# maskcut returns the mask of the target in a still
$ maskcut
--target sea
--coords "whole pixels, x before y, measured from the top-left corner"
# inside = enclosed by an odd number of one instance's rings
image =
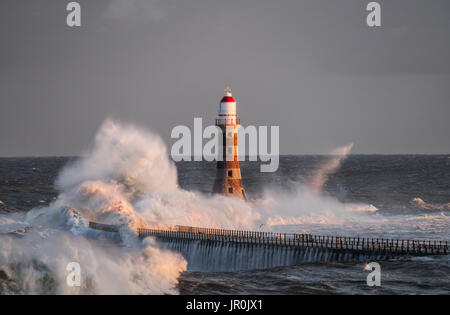
[[[450,241],[450,155],[349,155],[339,159],[339,163],[321,174],[320,197],[307,192],[308,182],[335,157],[326,155],[287,155],[280,157],[278,171],[271,173],[260,172],[260,162],[242,161],[241,167],[244,186],[250,203],[261,205],[270,210],[266,220],[260,219],[253,229],[310,234]],[[180,271],[165,274],[165,259],[149,261],[148,265],[152,270],[151,276],[142,276],[142,284],[130,286],[114,293],[173,294],[347,294],[450,294],[450,261],[448,255],[434,257],[428,256],[381,261],[381,286],[368,286],[366,280],[368,273],[365,269],[366,262],[347,261],[322,263],[306,262],[291,266],[280,266],[261,270],[255,269],[224,272],[189,270],[189,263],[174,268]],[[57,276],[51,277],[54,260],[42,254],[50,235],[76,235],[74,243],[88,237],[66,223],[62,224],[52,219],[50,223],[31,223],[30,214],[39,210],[39,216],[54,210],[54,203],[70,194],[68,184],[57,182],[63,169],[76,163],[79,157],[27,157],[23,158],[0,158],[0,234],[0,290],[0,294],[40,294],[73,293],[58,289]],[[178,186],[187,196],[200,195],[209,202],[207,208],[219,203],[227,203],[227,198],[212,202],[211,191],[215,174],[215,162],[174,162]],[[32,257],[18,250],[27,236],[39,229],[38,238],[28,242],[33,250],[39,247],[39,254]],[[159,207],[157,214],[163,217],[172,208],[170,195],[157,204],[153,203],[147,207]],[[83,293],[104,293],[101,276],[97,279],[93,270],[91,280],[99,282]],[[97,241],[96,247],[111,246],[111,240],[89,239],[87,245]],[[91,171],[89,183],[108,176]],[[135,209],[145,209],[146,203],[131,203]],[[114,268],[112,260],[105,258],[105,268]],[[177,223],[177,213],[170,217],[169,223]],[[163,255],[153,247],[150,255]],[[126,265],[133,258],[124,258],[121,262]],[[77,249],[77,256],[84,249],[81,245]],[[184,205],[191,208],[196,206],[194,202]],[[177,202],[175,207],[183,207],[183,202]],[[51,252],[51,257],[58,256],[58,252]],[[95,202],[85,207],[96,207]],[[43,271],[46,276],[35,276]],[[234,212],[240,209],[233,204]],[[38,280],[31,284],[30,278]],[[128,204],[122,203],[122,210]],[[155,212],[151,217],[155,220]]]

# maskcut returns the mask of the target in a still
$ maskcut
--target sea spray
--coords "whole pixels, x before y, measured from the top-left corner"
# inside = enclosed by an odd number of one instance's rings
[[[53,217],[53,221],[58,220],[59,212],[71,209],[69,218],[64,218],[71,223],[63,222],[69,229],[81,230],[86,227],[86,221],[94,220],[104,223],[128,226],[133,232],[140,227],[156,227],[166,225],[186,225],[233,229],[258,229],[261,225],[270,226],[281,218],[289,221],[304,215],[318,219],[317,223],[324,223],[323,215],[330,215],[334,222],[338,222],[341,216],[347,216],[346,205],[341,203],[333,197],[316,195],[312,191],[309,185],[298,183],[291,194],[277,189],[268,190],[262,199],[248,202],[219,195],[208,196],[194,191],[185,191],[178,186],[176,166],[169,159],[165,145],[158,136],[131,125],[122,124],[108,119],[101,126],[95,138],[94,145],[82,157],[66,166],[59,175],[56,183],[61,193],[49,207],[33,210],[28,214],[28,221],[37,219],[43,215],[47,218]],[[350,150],[351,146],[335,150],[333,158],[317,171],[319,187],[323,186],[326,176],[337,170],[342,160]]]
[[[69,205],[76,209],[88,208],[97,221],[112,224],[126,224],[135,230],[140,227],[157,226],[164,224],[199,225],[212,227],[243,228],[251,228],[259,216],[248,203],[220,196],[205,196],[196,192],[189,192],[178,187],[176,166],[169,159],[166,148],[161,139],[155,135],[132,126],[120,124],[108,119],[101,127],[97,134],[93,148],[81,158],[63,170],[57,180],[57,185],[62,192],[55,202],[56,208]]]
[[[310,225],[335,226],[357,221],[367,221],[371,218],[363,215],[367,213],[376,213],[379,209],[371,204],[357,203],[344,203],[333,197],[323,193],[323,188],[330,175],[338,171],[343,161],[351,151],[353,144],[334,149],[329,158],[318,167],[313,173],[314,174],[307,182],[293,182],[289,191],[283,190],[273,187],[265,190],[263,198],[255,203],[266,213],[265,222],[268,226],[301,225],[305,226]]]
[[[349,145],[337,148],[331,154],[332,157],[317,169],[314,175],[310,180],[308,184],[312,191],[319,193],[322,191],[324,185],[328,179],[329,175],[337,171],[341,165],[342,161],[347,157],[351,150],[354,144],[349,144]]]
[[[450,203],[442,204],[428,203],[426,202],[422,199],[418,197],[414,197],[410,202],[411,206],[418,209],[425,210],[437,211],[448,210],[450,209]]]
[[[132,126],[124,126],[107,119],[97,134],[93,148],[85,153],[82,157],[64,168],[57,180],[57,185],[60,191],[58,198],[47,207],[33,209],[20,221],[14,222],[3,220],[10,226],[30,226],[33,230],[20,239],[3,236],[0,245],[0,270],[8,270],[7,279],[2,284],[9,283],[13,293],[143,293],[147,294],[176,293],[177,279],[180,273],[186,269],[186,261],[178,254],[162,249],[151,239],[140,242],[137,237],[136,228],[148,226],[145,220],[134,208],[134,203],[141,199],[144,194],[155,196],[177,190],[177,175],[175,166],[168,159],[165,147],[159,137],[143,132]],[[120,244],[103,238],[90,239],[91,233],[88,227],[89,220],[97,220],[103,222],[120,225]],[[77,290],[67,286],[65,280],[67,274],[66,265],[74,260],[79,263],[84,276],[83,286]]]
[[[8,294],[108,294],[153,294],[176,293],[177,279],[180,273],[186,269],[186,262],[181,256],[160,248],[152,239],[146,240],[141,247],[123,248],[107,241],[92,240],[84,237],[78,237],[59,231],[52,230],[45,233],[30,233],[22,239],[18,239],[3,235],[0,245],[0,269],[8,276],[4,281],[0,281],[1,293]],[[69,262],[78,262],[81,268],[81,287],[72,287],[67,285],[66,280],[68,273],[66,269]]]
[[[178,188],[176,167],[169,159],[164,144],[158,136],[129,125],[120,124],[108,119],[101,126],[96,136],[94,144],[83,156],[66,166],[59,175],[56,184],[61,193],[49,206],[31,209],[21,221],[2,220],[9,227],[7,233],[12,232],[10,227],[31,227],[31,231],[20,239],[2,235],[0,268],[7,279],[1,282],[6,293],[132,293],[175,293],[178,276],[186,269],[186,261],[180,254],[161,248],[151,237],[142,242],[137,238],[137,228],[174,224],[235,228],[252,227],[259,216],[248,203],[219,196],[205,196]],[[120,226],[119,239],[109,238],[107,234],[94,236],[87,223],[92,220]],[[82,287],[77,289],[68,287],[65,281],[67,263],[78,262],[83,272]]]
[[[288,192],[277,189],[270,189],[265,191],[264,196],[261,200],[255,201],[255,205],[260,209],[261,213],[265,213],[265,223],[269,226],[292,225],[322,225],[326,226],[333,225],[341,225],[347,222],[357,221],[362,222],[372,219],[366,214],[376,213],[378,209],[375,206],[362,203],[345,203],[340,201],[334,197],[323,194],[318,194],[307,185],[302,183],[298,183]]]
[[[177,293],[175,288],[179,274],[186,269],[186,260],[178,254],[162,248],[151,237],[142,244],[137,237],[137,229],[141,227],[158,227],[168,225],[187,225],[217,228],[254,230],[269,229],[274,225],[304,221],[307,216],[313,224],[339,223],[349,215],[336,199],[315,194],[304,185],[300,185],[294,194],[270,192],[263,199],[249,202],[218,195],[208,196],[192,191],[183,190],[178,186],[176,166],[169,159],[165,145],[159,137],[134,126],[106,120],[99,129],[92,148],[62,170],[56,182],[60,194],[49,206],[30,210],[18,226],[28,226],[32,229],[21,239],[7,237],[9,242],[1,242],[0,267],[16,286],[20,292],[41,293],[47,290],[56,293]],[[84,286],[77,290],[66,286],[64,275],[67,275],[66,264],[72,261],[78,261],[84,271]],[[108,233],[94,232],[87,227],[90,220],[120,226],[118,239],[109,237]],[[325,168],[319,177],[322,188],[326,176],[338,168],[334,166]],[[45,286],[35,284],[43,281],[51,285]]]

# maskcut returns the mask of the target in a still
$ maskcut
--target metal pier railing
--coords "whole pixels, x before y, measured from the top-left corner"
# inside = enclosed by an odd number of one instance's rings
[[[241,243],[266,245],[281,246],[288,246],[306,248],[322,248],[327,249],[359,252],[380,253],[385,253],[397,255],[443,255],[448,254],[448,241],[436,240],[403,240],[397,239],[375,238],[346,237],[342,236],[327,236],[304,234],[265,232],[220,229],[183,226],[176,225],[164,228],[165,229],[156,229],[138,228],[138,234],[141,239],[150,236],[167,239],[206,240],[211,241]],[[89,228],[111,232],[119,232],[119,226],[98,223],[94,222],[89,222]]]
[[[185,226],[176,226],[165,229],[138,229],[138,233],[141,238],[149,236],[172,239],[208,240],[212,241],[246,243],[253,244],[306,247],[324,248],[336,250],[346,250],[364,252],[377,252],[401,255],[440,255],[448,253],[448,242],[439,240],[408,240],[377,238],[343,237],[344,236],[323,236],[307,234],[298,234],[248,231],[204,228]]]

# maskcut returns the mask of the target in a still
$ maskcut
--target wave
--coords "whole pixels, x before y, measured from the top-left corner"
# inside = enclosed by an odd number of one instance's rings
[[[308,184],[312,191],[321,192],[325,183],[327,182],[329,175],[334,173],[340,168],[342,161],[346,159],[352,148],[354,144],[349,144],[349,145],[337,148],[331,153],[332,157],[325,162],[316,171],[313,177],[309,180]]]
[[[428,210],[446,210],[450,209],[450,203],[442,204],[433,204],[425,202],[424,200],[418,197],[414,197],[410,202],[411,205],[415,208],[423,209]]]
[[[137,228],[179,224],[240,229],[253,227],[260,216],[249,203],[220,196],[208,196],[180,189],[177,182],[177,171],[173,162],[169,159],[166,148],[160,137],[131,125],[126,125],[107,119],[99,129],[92,148],[86,151],[80,158],[64,167],[57,179],[56,184],[60,192],[57,198],[46,207],[33,208],[21,220],[11,221],[10,217],[2,219],[0,230],[4,233],[16,232],[25,225],[31,229],[20,238],[3,235],[0,250],[0,268],[7,278],[16,284],[17,290],[11,292],[40,293],[50,290],[54,293],[170,293],[177,293],[176,286],[178,277],[186,268],[187,263],[181,255],[163,248],[151,238],[142,242],[138,239]],[[66,265],[73,261],[80,263],[83,274],[83,283],[91,284],[75,290],[65,283]],[[91,220],[120,226],[119,237],[115,238],[102,232],[94,232],[87,227]],[[30,282],[39,283],[43,279],[50,279],[51,286],[33,286]]]
[[[318,170],[311,183],[296,183],[292,193],[271,189],[265,192],[263,198],[248,202],[219,195],[205,195],[198,192],[182,190],[178,185],[176,167],[169,157],[166,147],[159,136],[131,125],[124,124],[108,119],[102,125],[97,133],[93,146],[78,159],[64,167],[57,179],[56,184],[60,192],[57,198],[47,206],[32,209],[23,218],[1,217],[0,222],[0,233],[9,233],[25,228],[29,230],[19,238],[7,235],[0,236],[0,268],[11,287],[0,289],[18,293],[41,293],[49,290],[53,293],[177,293],[176,287],[179,275],[188,268],[186,259],[150,238],[141,243],[137,236],[137,228],[156,228],[171,225],[185,225],[227,229],[270,230],[289,225],[319,225],[323,227],[355,225],[375,219],[377,209],[371,205],[343,203],[320,192],[328,176],[337,169],[351,149],[351,145],[336,150],[334,156]],[[84,286],[72,289],[66,285],[66,265],[73,261],[80,262]],[[120,226],[118,238],[105,232],[93,231],[87,227],[90,220]],[[36,285],[45,281],[47,285]]]

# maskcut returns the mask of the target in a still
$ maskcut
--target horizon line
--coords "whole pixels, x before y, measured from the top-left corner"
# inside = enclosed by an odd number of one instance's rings
[[[405,155],[428,156],[450,155],[450,153],[350,153],[346,156],[362,156],[360,155],[369,156],[397,156]],[[12,155],[0,156],[0,159],[27,158],[78,158],[84,156],[81,154],[79,155]],[[327,153],[288,153],[286,154],[279,154],[280,157],[285,156],[332,156],[337,154]],[[195,155],[191,155],[191,158],[199,157]],[[273,155],[262,155],[269,157]],[[178,158],[179,156],[183,157],[183,155],[176,155]],[[168,157],[171,158],[171,154],[168,154]],[[251,156],[245,155],[246,158]],[[259,158],[259,155],[255,156]],[[197,161],[191,161],[194,162],[199,162]],[[187,160],[183,162],[188,162]]]

